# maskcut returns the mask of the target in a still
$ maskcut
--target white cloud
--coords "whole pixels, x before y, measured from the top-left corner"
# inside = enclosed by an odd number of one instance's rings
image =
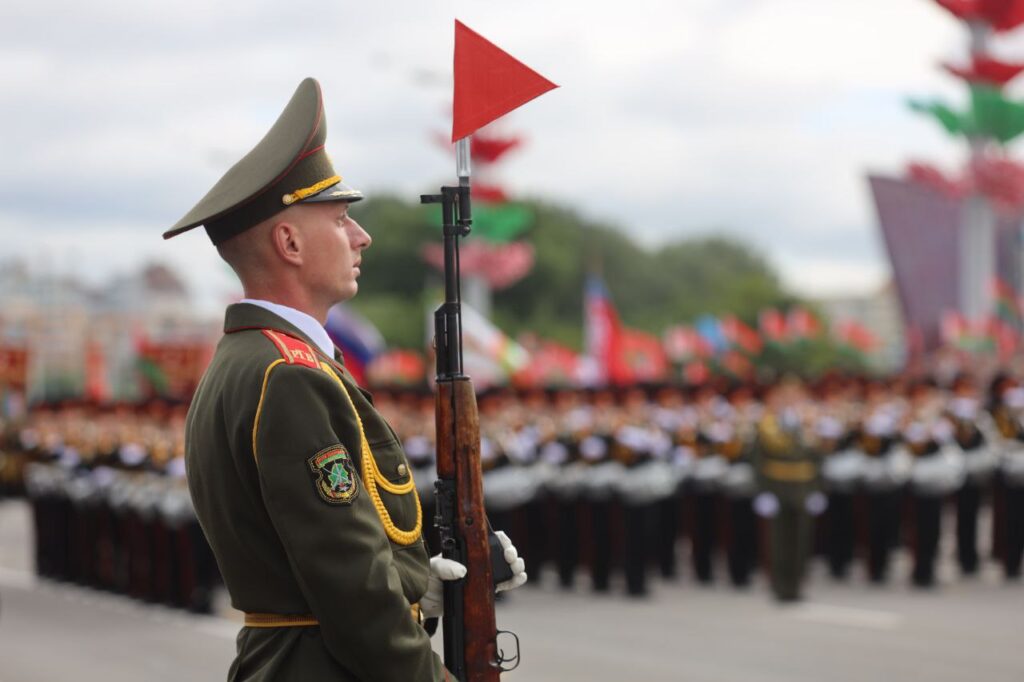
[[[887,271],[864,178],[866,169],[898,172],[909,157],[956,164],[962,151],[930,122],[905,110],[906,97],[935,94],[963,102],[961,87],[934,68],[938,61],[963,55],[961,27],[930,3],[883,0],[635,0],[627,4],[559,0],[336,3],[248,1],[152,3],[104,0],[87,3],[54,0],[0,8],[0,150],[0,209],[17,219],[0,230],[31,231],[27,243],[0,247],[0,257],[72,245],[97,273],[161,252],[186,264],[195,289],[218,288],[201,273],[222,268],[205,239],[161,242],[158,233],[185,213],[228,166],[262,136],[302,76],[315,75],[324,83],[332,154],[345,177],[364,189],[390,189],[410,196],[450,178],[452,164],[430,138],[445,127],[450,88],[452,18],[457,16],[563,86],[508,117],[503,126],[529,140],[500,170],[511,192],[573,204],[588,215],[619,225],[648,244],[721,228],[764,247],[795,287],[855,286]],[[1024,54],[1024,39],[1004,42],[1007,57]]]

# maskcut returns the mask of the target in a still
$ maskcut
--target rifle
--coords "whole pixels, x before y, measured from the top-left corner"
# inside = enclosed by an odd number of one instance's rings
[[[508,658],[499,647],[494,607],[494,585],[511,577],[511,571],[503,558],[501,548],[485,516],[480,458],[479,420],[475,394],[470,378],[463,373],[461,322],[461,302],[458,239],[469,234],[472,224],[470,193],[470,150],[468,137],[458,141],[456,148],[458,186],[443,186],[439,195],[421,195],[421,204],[441,203],[444,249],[445,301],[435,312],[437,473],[435,526],[439,529],[442,556],[465,564],[468,570],[465,579],[444,582],[444,613],[442,617],[445,665],[461,682],[498,682],[501,672],[514,669],[519,663],[518,637],[508,632],[515,640],[515,654]]]

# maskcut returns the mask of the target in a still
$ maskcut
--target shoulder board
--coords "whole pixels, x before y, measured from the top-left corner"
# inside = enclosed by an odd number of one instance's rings
[[[307,343],[278,331],[263,328],[262,333],[275,344],[285,361],[289,364],[299,365],[311,368],[319,368],[319,362],[314,351]]]

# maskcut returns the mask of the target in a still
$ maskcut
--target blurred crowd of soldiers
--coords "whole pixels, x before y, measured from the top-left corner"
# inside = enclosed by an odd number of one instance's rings
[[[184,459],[184,419],[187,407],[157,400],[142,404],[98,407],[76,402],[33,408],[26,422],[8,427],[0,444],[0,497],[26,494],[32,505],[35,568],[40,577],[84,585],[199,613],[211,612],[213,591],[219,580],[216,565],[194,514],[185,478]]]
[[[768,385],[711,383],[695,387],[639,386],[612,389],[490,390],[479,397],[485,493],[491,524],[515,537],[536,584],[552,573],[563,588],[573,588],[582,574],[595,592],[609,592],[621,572],[628,595],[646,595],[650,572],[671,580],[681,576],[680,557],[686,557],[694,580],[711,584],[722,567],[735,587],[748,586],[754,572],[763,568],[777,600],[799,600],[809,558],[822,555],[833,578],[847,580],[855,561],[863,561],[866,577],[876,584],[890,580],[893,552],[906,547],[913,555],[911,581],[922,588],[934,585],[944,522],[952,525],[957,565],[964,576],[979,572],[983,547],[1010,579],[1019,579],[1024,548],[1024,388],[1016,377],[1001,373],[982,385],[965,373],[944,386],[928,379],[828,376],[810,385],[790,376]],[[201,612],[209,610],[217,569],[193,514],[183,473],[183,408],[157,402],[137,408],[90,408],[80,405],[33,409],[25,423],[8,427],[0,456],[0,494],[28,493],[34,511],[37,569],[41,576],[90,585]],[[425,509],[432,510],[434,470],[434,399],[428,390],[375,391],[375,404],[403,441]],[[981,528],[992,530],[991,538],[979,538]]]
[[[981,547],[989,548],[1009,578],[1019,578],[1024,540],[1024,389],[1012,375],[997,375],[985,388],[965,373],[943,387],[928,379],[829,376],[810,385],[792,377],[767,385],[712,383],[692,388],[654,386],[591,390],[491,391],[480,398],[485,495],[492,524],[516,537],[537,584],[544,568],[552,566],[562,587],[572,588],[584,568],[594,591],[609,591],[614,573],[622,572],[629,595],[645,595],[651,567],[668,580],[680,576],[679,558],[687,556],[694,580],[710,584],[723,566],[732,585],[747,586],[755,570],[766,569],[774,595],[781,601],[798,600],[809,557],[823,555],[833,578],[846,580],[855,561],[862,558],[869,581],[887,582],[894,551],[907,547],[913,554],[912,584],[933,586],[943,522],[955,524],[956,558],[964,576],[979,572]],[[428,395],[377,393],[377,405],[403,439],[425,504],[431,503],[433,399]],[[991,509],[992,526],[978,521],[983,506]],[[979,527],[992,528],[992,539],[982,543]]]

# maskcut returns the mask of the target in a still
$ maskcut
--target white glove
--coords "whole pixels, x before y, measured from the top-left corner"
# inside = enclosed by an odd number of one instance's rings
[[[525,563],[523,559],[519,557],[516,549],[506,534],[502,531],[494,531],[503,549],[503,557],[510,567],[513,574],[512,578],[496,585],[496,592],[500,592],[509,590],[520,587],[527,582],[527,575],[525,571]]]
[[[441,617],[444,609],[443,588],[442,581],[458,580],[464,578],[467,573],[467,567],[456,561],[444,558],[440,554],[430,558],[430,574],[426,591],[420,601],[421,612],[425,618]]]
[[[828,507],[828,499],[821,491],[814,491],[805,499],[805,509],[813,516],[820,516]]]
[[[753,499],[753,507],[756,514],[761,517],[766,518],[771,518],[777,515],[780,507],[778,498],[772,492],[761,492]]]
[[[436,555],[430,559],[430,574],[426,591],[420,601],[421,612],[425,618],[441,617],[444,609],[443,581],[459,580],[467,575],[467,567],[459,562]],[[503,550],[503,557],[512,570],[513,577],[497,585],[496,592],[501,592],[519,587],[527,581],[524,560],[518,556],[517,551],[504,531],[495,531]]]

